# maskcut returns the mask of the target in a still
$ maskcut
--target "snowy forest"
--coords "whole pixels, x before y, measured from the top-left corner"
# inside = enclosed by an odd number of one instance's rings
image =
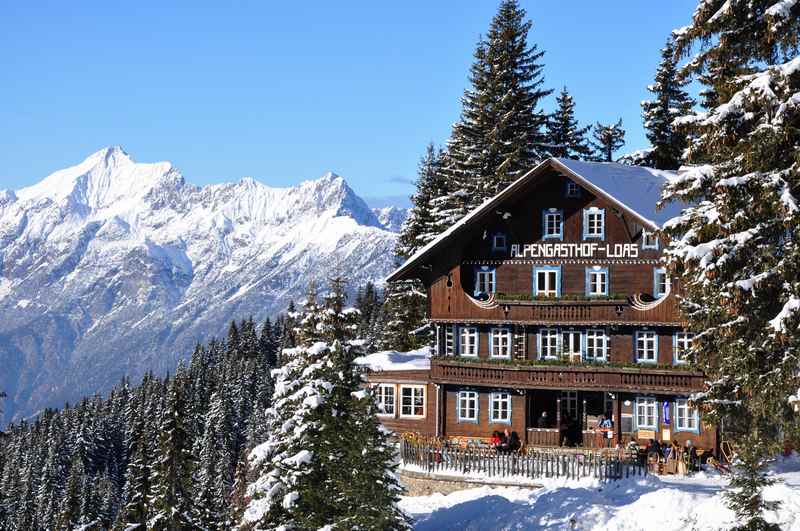
[[[667,224],[663,233],[670,238],[666,266],[685,288],[681,309],[690,329],[698,334],[689,357],[708,377],[709,389],[691,398],[708,421],[724,425],[726,436],[736,449],[729,500],[744,529],[775,529],[762,515],[775,504],[763,500],[762,491],[772,481],[764,471],[786,443],[800,444],[800,237],[800,56],[800,4],[795,0],[700,0],[689,24],[667,36],[641,111],[651,148],[619,156],[626,136],[622,122],[582,124],[575,117],[576,102],[565,86],[545,87],[546,52],[533,43],[532,23],[516,0],[504,0],[476,48],[460,116],[444,146],[427,145],[420,161],[411,214],[402,229],[397,250],[398,262],[412,256],[461,218],[549,156],[650,166],[677,172],[663,193],[663,201],[687,204],[682,215]],[[106,398],[94,397],[10,427],[0,439],[0,529],[407,529],[411,523],[397,507],[400,488],[393,473],[392,451],[354,360],[361,354],[389,349],[407,351],[431,342],[424,320],[426,294],[416,281],[362,288],[349,309],[342,278],[335,278],[296,309],[259,326],[249,320],[231,324],[229,336],[196,348],[187,364],[168,377],[147,376],[141,383],[121,382]],[[543,110],[548,97],[556,101],[552,114]]]

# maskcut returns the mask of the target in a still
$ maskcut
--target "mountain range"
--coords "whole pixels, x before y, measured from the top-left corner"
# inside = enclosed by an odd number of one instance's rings
[[[246,177],[237,182],[199,187],[188,183],[170,162],[136,163],[118,146],[96,152],[77,165],[54,173],[32,186],[16,191],[0,190],[0,381],[0,389],[10,396],[1,405],[0,425],[96,392],[103,392],[124,375],[136,379],[149,370],[161,373],[174,370],[179,360],[188,356],[196,343],[224,334],[230,320],[253,316],[258,322],[285,309],[290,300],[301,301],[311,279],[323,284],[336,267],[345,274],[352,290],[368,281],[380,282],[395,265],[394,247],[406,210],[392,207],[372,210],[340,177],[332,173],[290,188],[272,188]]]

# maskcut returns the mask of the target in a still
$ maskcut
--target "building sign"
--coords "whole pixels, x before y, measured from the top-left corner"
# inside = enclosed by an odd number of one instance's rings
[[[510,258],[639,258],[639,247],[635,244],[601,244],[593,242],[585,243],[550,243],[528,244],[512,244],[510,250]]]

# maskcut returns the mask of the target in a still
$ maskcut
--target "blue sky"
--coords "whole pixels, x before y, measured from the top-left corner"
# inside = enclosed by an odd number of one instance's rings
[[[87,155],[107,145],[122,145],[137,161],[171,160],[191,183],[204,184],[251,176],[269,185],[290,185],[332,170],[343,176],[364,197],[408,196],[419,158],[428,142],[444,143],[457,116],[477,38],[486,31],[498,2],[418,1],[400,2],[187,2],[183,4],[140,1],[135,3],[93,2],[10,2],[3,5],[0,30],[0,188],[19,188],[37,181],[54,170],[79,162]],[[613,2],[521,0],[534,24],[529,39],[544,49],[546,85],[556,89],[566,84],[576,99],[578,120],[611,122],[621,116],[628,133],[624,152],[645,146],[639,107],[659,59],[659,51],[671,29],[688,23],[697,0],[658,2],[619,0]]]

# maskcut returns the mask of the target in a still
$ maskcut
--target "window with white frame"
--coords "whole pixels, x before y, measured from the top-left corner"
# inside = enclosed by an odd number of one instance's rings
[[[540,358],[557,358],[559,353],[558,341],[559,337],[557,329],[541,329],[539,334],[540,346],[539,353],[540,351]]]
[[[562,331],[562,350],[563,356],[570,359],[574,356],[581,356],[582,352],[581,345],[581,333],[578,331],[570,330]]]
[[[586,268],[586,292],[587,296],[604,296],[608,295],[608,270],[598,267]]]
[[[584,224],[583,231],[583,239],[604,239],[605,235],[605,222],[604,209],[593,207],[584,210],[583,220]]]
[[[675,401],[675,424],[676,430],[683,431],[698,431],[698,416],[696,408],[691,407],[688,400],[684,399],[679,399]]]
[[[657,335],[655,331],[637,331],[635,336],[636,350],[636,362],[653,363],[657,362],[657,356],[658,352],[657,345]]]
[[[578,400],[577,391],[561,391],[561,406],[562,414],[569,416],[572,420],[577,419],[578,407]]]
[[[694,334],[686,331],[681,331],[675,333],[674,350],[674,361],[676,364],[687,363],[688,359],[687,355],[692,346]]]
[[[654,290],[653,294],[655,298],[659,298],[665,295],[669,289],[670,285],[670,281],[665,268],[655,268],[654,271]]]
[[[490,334],[491,349],[490,350],[490,356],[496,358],[510,358],[512,347],[512,336],[510,328],[492,328]]]
[[[400,417],[425,417],[425,387],[421,385],[400,385],[401,404]]]
[[[534,295],[538,297],[556,297],[560,295],[560,267],[534,267]]]
[[[578,185],[574,181],[568,180],[566,183],[566,197],[573,198],[580,197],[580,189]]]
[[[459,356],[477,357],[478,353],[478,330],[474,327],[460,327],[459,344]]]
[[[459,421],[478,422],[479,394],[475,391],[463,390],[458,392],[458,404],[457,417]]]
[[[490,397],[490,422],[497,423],[511,423],[511,394],[507,392],[493,392]]]
[[[647,231],[643,230],[642,235],[642,249],[653,249],[658,250],[659,246],[658,238],[656,236],[654,232]]]
[[[588,360],[599,361],[607,359],[608,346],[609,342],[609,337],[604,329],[589,329],[586,333],[586,353],[585,355]]]
[[[657,404],[655,398],[643,397],[639,397],[636,401],[636,418],[637,428],[654,429],[657,427]]]
[[[559,239],[563,238],[563,211],[551,208],[543,212],[543,239]]]
[[[506,235],[503,233],[497,233],[493,235],[493,242],[492,247],[494,251],[505,251],[507,248],[507,244]]]
[[[378,410],[378,416],[395,416],[395,411],[396,403],[395,388],[395,384],[379,384],[374,390],[374,395]]]
[[[484,266],[482,266],[475,269],[475,296],[482,294],[490,294],[495,292],[495,270]]]

